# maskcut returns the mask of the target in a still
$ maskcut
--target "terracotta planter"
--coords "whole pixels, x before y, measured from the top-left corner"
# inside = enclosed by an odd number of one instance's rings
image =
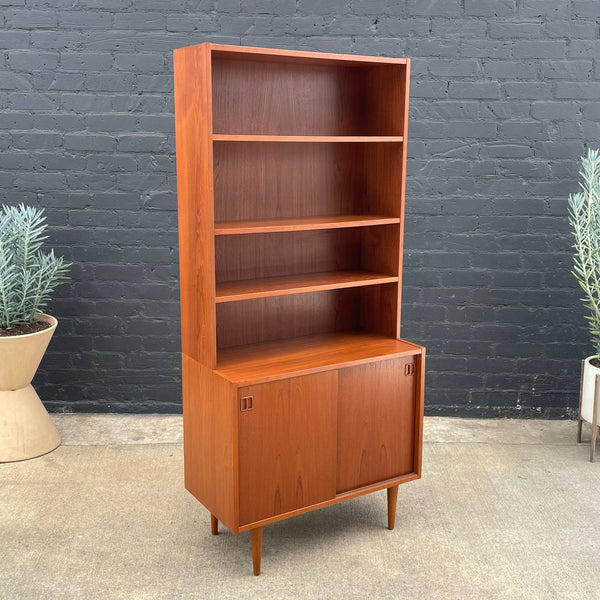
[[[50,328],[35,333],[11,337],[0,337],[0,462],[18,461],[36,457],[48,453],[60,445],[61,439],[59,434],[31,383],[57,325],[57,320],[51,316],[39,313],[36,318],[52,324]]]

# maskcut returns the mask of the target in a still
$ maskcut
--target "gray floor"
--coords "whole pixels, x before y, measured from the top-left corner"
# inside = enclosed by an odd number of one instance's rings
[[[600,463],[588,463],[588,446],[574,444],[576,424],[568,422],[427,419],[423,479],[400,487],[396,531],[385,529],[385,495],[384,491],[265,527],[262,576],[255,578],[251,573],[249,534],[210,536],[209,514],[183,489],[182,470],[181,426],[179,417],[60,416],[56,417],[65,442],[58,450],[40,459],[0,466],[0,598],[136,599],[157,598],[279,598],[537,599],[600,598]]]

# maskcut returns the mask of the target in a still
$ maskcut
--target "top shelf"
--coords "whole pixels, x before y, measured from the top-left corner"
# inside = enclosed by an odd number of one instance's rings
[[[210,48],[213,59],[248,60],[270,62],[282,62],[290,64],[298,63],[305,64],[351,66],[405,65],[410,61],[405,58],[399,58],[376,56],[353,55],[294,50],[224,45],[205,43]]]
[[[404,141],[403,136],[316,136],[263,135],[243,135],[221,134],[213,134],[212,139],[216,142],[292,142],[296,143],[301,142],[308,142],[312,143],[316,142],[361,143],[400,143]]]

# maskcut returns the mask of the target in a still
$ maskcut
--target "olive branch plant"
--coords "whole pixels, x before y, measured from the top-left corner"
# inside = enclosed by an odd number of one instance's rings
[[[600,151],[590,149],[586,156],[582,156],[580,173],[581,177],[579,184],[581,189],[578,193],[569,195],[569,220],[575,240],[573,247],[574,251],[574,267],[572,272],[584,293],[582,300],[589,312],[585,317],[587,321],[596,355],[600,355]]]
[[[45,218],[42,210],[20,204],[19,206],[8,206],[4,205],[0,207],[0,327],[6,328],[35,321],[36,312],[45,306],[58,285],[68,279],[67,273],[71,264],[64,261],[62,257],[56,257],[53,250],[47,253],[42,251],[43,242],[47,239]]]

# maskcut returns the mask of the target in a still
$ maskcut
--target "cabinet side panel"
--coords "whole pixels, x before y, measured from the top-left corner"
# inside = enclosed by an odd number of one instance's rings
[[[369,122],[369,130],[380,135],[405,135],[404,127],[407,114],[404,110],[405,78],[408,64],[400,65],[379,65],[370,68],[366,85],[368,91],[366,111]]]
[[[360,321],[361,329],[369,332],[382,334],[391,338],[396,338],[396,314],[398,286],[395,282],[390,284],[371,286],[365,287],[359,290],[361,295],[360,312]]]
[[[200,363],[183,354],[183,406],[184,440],[185,486],[205,507],[233,532],[237,532],[238,525],[235,513],[237,458],[236,436],[235,431],[237,415],[235,411],[236,401],[236,387],[216,375]]]
[[[327,372],[299,377],[239,389],[240,398],[245,405],[239,416],[239,503],[240,525],[244,525],[335,498],[337,371]],[[248,410],[248,397],[253,397]]]
[[[210,48],[207,44],[174,50],[175,111],[178,202],[182,348],[184,353],[211,368],[216,366],[215,283],[214,268],[214,224],[212,146],[211,135],[211,77]]]
[[[337,468],[337,494],[414,472],[416,398],[416,356],[407,357],[340,369],[339,374]]]
[[[415,430],[414,471],[421,478],[422,468],[423,429],[424,407],[425,379],[425,366],[426,352],[423,347],[421,355],[418,357],[417,366],[417,392],[416,390],[417,405],[415,417]]]
[[[399,238],[399,264],[398,268],[399,280],[399,287],[397,311],[397,338],[400,339],[401,335],[401,321],[402,279],[403,257],[405,201],[406,175],[406,169],[408,138],[409,93],[410,85],[410,60],[407,61],[401,80],[401,84],[404,94],[404,102],[402,106],[403,116],[403,130],[404,142],[402,146],[401,168],[402,174],[401,178],[400,199],[400,214],[401,220]]]

